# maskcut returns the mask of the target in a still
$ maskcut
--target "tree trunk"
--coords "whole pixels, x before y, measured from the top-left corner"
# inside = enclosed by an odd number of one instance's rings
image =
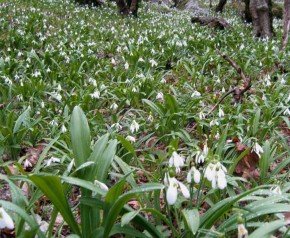
[[[129,10],[127,5],[125,1],[123,0],[116,0],[116,3],[118,7],[119,13],[123,15],[127,15],[129,14]]]
[[[250,0],[245,0],[245,9],[244,13],[245,21],[249,23],[253,21],[252,20],[250,9]]]
[[[220,0],[215,10],[217,12],[218,12],[222,13],[225,5],[227,2],[227,0]]]
[[[283,29],[282,46],[282,50],[286,48],[288,41],[288,36],[290,28],[290,0],[284,0],[284,20]]]
[[[253,22],[253,28],[254,34],[255,36],[264,38],[267,37],[272,37],[273,35],[272,17],[271,10],[272,5],[271,0],[250,0],[250,10]]]

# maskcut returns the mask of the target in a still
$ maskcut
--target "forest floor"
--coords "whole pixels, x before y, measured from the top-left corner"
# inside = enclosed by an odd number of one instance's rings
[[[253,37],[251,24],[245,24],[235,10],[229,7],[223,15],[231,27],[221,30],[192,23],[190,14],[160,5],[143,3],[138,18],[119,16],[113,2],[101,8],[78,7],[73,1],[39,0],[0,0],[0,132],[0,205],[11,211],[17,232],[25,228],[15,217],[20,216],[32,227],[29,217],[34,217],[45,234],[51,221],[53,200],[33,178],[40,173],[57,177],[69,176],[73,177],[85,168],[92,166],[93,162],[88,161],[79,168],[77,146],[82,147],[86,141],[86,128],[77,132],[78,125],[72,122],[71,115],[75,106],[82,108],[90,129],[89,146],[102,139],[104,134],[109,134],[108,151],[114,153],[108,174],[101,181],[110,188],[126,173],[128,184],[126,188],[153,183],[163,184],[167,173],[190,188],[190,200],[180,194],[174,206],[166,206],[165,191],[132,200],[127,204],[144,216],[157,227],[163,237],[181,237],[187,226],[196,237],[236,237],[237,217],[241,216],[248,223],[249,237],[265,237],[271,233],[279,237],[289,237],[290,183],[289,176],[290,106],[290,46],[280,52],[282,33],[282,20],[274,19],[275,38],[271,39],[258,39]],[[205,171],[208,166],[218,162],[225,167],[226,188],[219,184],[217,189],[211,180],[207,181]],[[70,223],[58,216],[51,227],[58,238],[74,230]],[[192,207],[196,209],[201,224],[193,229],[179,210]],[[194,184],[186,182],[186,177],[193,165],[202,174],[201,182]],[[68,199],[70,206],[78,206],[80,190],[75,186]],[[167,223],[155,217],[152,211],[141,210],[152,206],[171,220]],[[230,205],[218,216],[220,201],[245,194],[237,200],[228,200]],[[179,157],[173,158],[184,162],[179,166],[171,163],[169,159],[174,157],[174,151]],[[268,233],[251,233],[261,231],[267,221],[270,227]],[[14,231],[4,230],[1,234],[6,237],[15,235]],[[6,201],[12,201],[25,212],[26,216]],[[70,179],[71,184],[85,186]],[[249,195],[245,193],[256,190],[260,192]],[[78,139],[74,140],[75,133],[80,133]],[[80,218],[75,213],[77,223]]]

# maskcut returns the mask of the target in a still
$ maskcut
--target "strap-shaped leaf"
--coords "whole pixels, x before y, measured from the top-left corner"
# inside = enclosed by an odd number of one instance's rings
[[[71,138],[73,151],[75,158],[75,162],[77,167],[81,166],[84,162],[86,162],[89,157],[91,152],[90,147],[91,139],[89,126],[85,115],[82,110],[79,106],[76,106],[73,111],[72,113],[70,127]]]
[[[61,214],[74,233],[80,235],[80,231],[77,223],[75,220],[70,207],[67,201],[61,182],[60,178],[56,176],[48,175],[31,175],[29,177],[32,182],[44,193],[46,197],[50,199],[53,204]]]
[[[199,227],[200,222],[199,213],[197,209],[187,210],[189,209],[185,209],[181,211],[184,218],[186,224],[189,229],[193,235],[195,235]]]

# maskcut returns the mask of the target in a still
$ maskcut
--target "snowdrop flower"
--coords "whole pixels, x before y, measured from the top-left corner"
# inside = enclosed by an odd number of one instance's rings
[[[63,126],[62,124],[61,131],[63,133],[67,132],[67,129],[64,124]]]
[[[174,166],[176,169],[176,173],[179,173],[180,171],[180,167],[184,166],[184,160],[186,159],[178,154],[179,153],[173,152],[172,155],[169,160],[169,166],[172,167]]]
[[[288,107],[283,113],[283,115],[288,116],[290,116],[290,111]]]
[[[136,142],[136,138],[132,136],[129,135],[125,138],[129,141],[132,142]]]
[[[255,153],[258,155],[259,159],[261,156],[260,154],[264,152],[262,147],[256,142],[254,145],[253,149],[251,150],[256,152]]]
[[[224,112],[220,107],[219,110],[218,114],[220,118],[224,117]]]
[[[151,67],[157,66],[159,64],[154,60],[153,59],[149,60],[149,61],[151,65]]]
[[[10,229],[10,230],[14,229],[14,224],[12,219],[6,211],[1,207],[0,208],[0,230],[6,228]]]
[[[197,164],[204,163],[206,157],[202,151],[198,151],[196,155],[195,161]]]
[[[248,231],[245,227],[244,224],[238,224],[238,238],[248,238]]]
[[[275,195],[281,195],[282,193],[280,186],[275,186],[271,188],[270,191]]]
[[[41,75],[40,71],[36,70],[33,74],[32,72],[32,76],[37,77],[41,76]]]
[[[178,193],[179,190],[185,198],[189,198],[190,197],[190,193],[188,189],[183,183],[179,181],[175,178],[171,178],[168,173],[165,174],[164,183],[167,187],[166,195],[166,199],[169,205],[173,205],[176,202]]]
[[[91,98],[95,99],[99,99],[100,97],[100,93],[97,89],[94,93],[90,94]]]
[[[110,109],[115,110],[119,107],[118,106],[115,102],[110,106]]]
[[[56,92],[52,92],[51,95],[52,97],[58,101],[61,101],[62,99],[62,97],[60,93]]]
[[[202,112],[200,112],[199,115],[199,119],[201,120],[205,118],[205,114]]]
[[[28,167],[32,167],[32,166],[31,162],[27,159],[24,161],[24,165],[23,165],[25,169],[30,168]]]
[[[219,123],[216,119],[212,119],[214,120],[210,121],[210,125],[209,123],[210,127],[211,127],[215,125],[217,125],[218,127]]]
[[[97,180],[95,180],[94,183],[96,185],[99,187],[104,191],[108,191],[109,189],[106,184],[103,183]]]
[[[111,128],[116,128],[117,132],[118,131],[122,130],[122,126],[118,123],[116,123],[112,125]]]
[[[60,163],[60,159],[58,158],[52,157],[46,161],[46,167],[50,166],[52,162],[53,163]]]
[[[219,162],[215,164],[211,163],[210,163],[205,170],[204,176],[212,183],[212,188],[216,188],[223,189],[227,186],[226,175],[225,173],[227,172],[226,168]]]
[[[130,131],[133,133],[138,131],[140,127],[138,123],[134,120],[133,120],[130,126]]]
[[[164,96],[162,92],[158,92],[157,96],[156,97],[157,100],[163,101],[164,100]]]
[[[138,61],[139,62],[144,62],[144,59],[143,58],[139,58]]]
[[[150,114],[147,119],[149,123],[150,122],[153,122],[154,119],[152,114],[150,112]]]
[[[199,171],[200,170],[197,170],[194,166],[192,167],[191,168],[187,175],[187,182],[190,183],[192,182],[192,178],[195,183],[199,183],[200,181],[201,175]]]
[[[192,98],[199,97],[201,96],[201,93],[197,91],[194,91],[191,95]]]
[[[127,61],[124,66],[125,70],[128,70],[129,69],[129,65]]]

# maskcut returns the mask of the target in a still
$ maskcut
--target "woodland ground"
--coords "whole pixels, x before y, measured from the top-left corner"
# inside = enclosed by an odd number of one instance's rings
[[[218,237],[225,233],[227,237],[235,237],[237,223],[229,220],[241,213],[250,224],[248,228],[251,233],[265,222],[286,221],[290,209],[289,152],[290,120],[290,76],[289,45],[283,53],[279,50],[282,32],[282,21],[275,19],[274,24],[276,35],[273,39],[259,39],[252,37],[252,25],[244,23],[236,12],[228,8],[223,16],[232,26],[228,29],[220,31],[190,23],[190,13],[170,9],[165,6],[142,4],[138,19],[119,16],[114,4],[100,8],[77,7],[72,1],[40,0],[0,0],[0,163],[3,181],[0,185],[0,199],[11,200],[11,193],[5,180],[18,181],[19,176],[44,172],[59,176],[71,174],[75,155],[71,139],[70,119],[74,106],[80,106],[87,118],[93,143],[103,135],[109,133],[111,139],[117,139],[116,156],[105,182],[109,188],[124,174],[131,170],[136,170],[130,176],[138,185],[148,183],[163,183],[164,173],[169,170],[168,160],[174,150],[187,159],[177,178],[184,182],[187,172],[192,164],[202,172],[210,162],[219,161],[227,168],[227,187],[223,190],[213,189],[207,181],[201,187],[194,185],[193,206],[198,205],[201,223],[198,237]],[[224,199],[262,186],[261,196],[256,194],[229,208],[226,214],[215,219],[213,228],[201,219],[208,209]],[[216,50],[228,56],[240,66],[247,77],[251,78],[253,84],[238,103],[232,95],[227,96],[212,112],[213,107],[225,93],[237,86],[243,87],[243,81],[235,69]],[[42,221],[49,223],[52,209],[49,200],[42,197],[39,202],[32,201],[30,208],[22,207],[28,213],[33,212],[40,215]],[[182,233],[184,226],[179,224],[181,217],[166,210],[161,192],[160,204],[154,208],[171,215],[173,226]],[[31,203],[35,189],[32,184],[26,186],[16,182]],[[287,237],[287,225],[281,223],[277,228],[270,231],[278,237]],[[210,148],[204,163],[196,163],[195,158],[205,147]],[[175,205],[177,209],[189,206],[181,195]],[[278,185],[280,190],[278,199],[269,201],[272,192]],[[76,188],[76,196],[70,196],[70,205],[76,205],[79,192]],[[254,150],[256,143],[264,149],[262,154]],[[64,235],[69,229],[63,229],[59,222],[58,232]],[[259,204],[266,205],[259,211],[253,211]],[[164,235],[171,234],[166,223]],[[275,202],[276,210],[268,210]],[[141,206],[137,201],[132,206]],[[211,236],[203,235],[206,230]],[[79,145],[84,140],[80,136]]]

